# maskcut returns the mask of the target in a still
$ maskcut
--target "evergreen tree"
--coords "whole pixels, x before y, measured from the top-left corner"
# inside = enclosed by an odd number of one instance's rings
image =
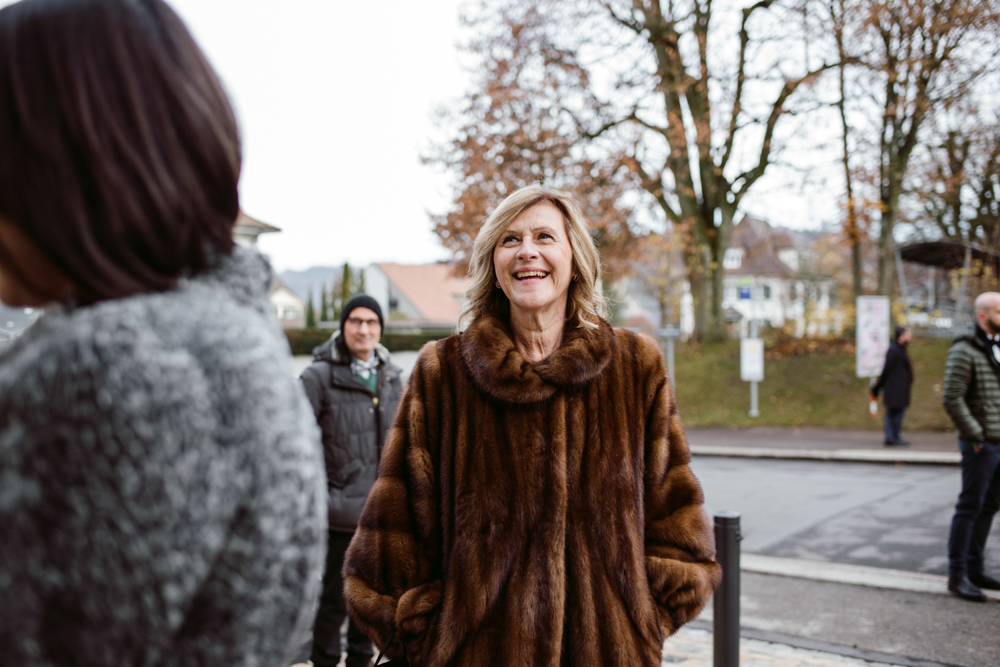
[[[357,282],[356,294],[361,293],[365,293],[365,277],[364,270],[360,270]]]
[[[352,275],[349,263],[345,262],[343,269],[343,273],[341,281],[341,309],[353,295],[352,284]]]
[[[329,301],[332,321],[339,321],[339,319],[343,304],[339,300],[337,278],[335,277],[331,282],[329,292]]]
[[[307,295],[305,327],[307,329],[316,329],[316,322],[315,313],[311,290],[310,288]]]
[[[325,322],[329,321],[328,300],[327,294],[321,283],[320,290],[320,315],[319,322]]]

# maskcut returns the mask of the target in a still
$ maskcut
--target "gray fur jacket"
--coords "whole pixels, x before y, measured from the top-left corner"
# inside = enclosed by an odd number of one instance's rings
[[[288,347],[266,299],[271,270],[258,253],[238,247],[212,270],[181,282],[172,290],[50,312],[0,357],[0,663],[22,667],[58,665],[227,665],[284,667],[294,635],[311,622],[312,604],[322,572],[326,530],[325,483],[318,428],[291,366]]]

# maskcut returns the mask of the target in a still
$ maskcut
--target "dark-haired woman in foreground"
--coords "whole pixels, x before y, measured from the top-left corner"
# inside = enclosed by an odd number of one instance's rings
[[[0,356],[0,662],[6,665],[284,665],[295,630],[307,626],[322,567],[325,526],[325,489],[316,423],[292,373],[286,344],[267,300],[270,269],[257,253],[233,246],[231,231],[239,210],[237,186],[242,158],[236,122],[220,83],[177,15],[160,0],[28,0],[0,9],[0,298],[9,305],[49,309],[33,328]]]
[[[564,193],[531,185],[510,194],[484,224],[474,243],[464,316],[472,320],[464,333],[424,346],[409,381],[345,563],[345,597],[353,617],[391,657],[403,656],[415,667],[560,667],[659,667],[663,640],[698,614],[720,579],[713,537],[662,358],[653,339],[611,327],[601,318],[600,259],[578,204]]]

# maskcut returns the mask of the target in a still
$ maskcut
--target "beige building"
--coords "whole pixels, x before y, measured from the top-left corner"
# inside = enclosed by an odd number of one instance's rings
[[[276,277],[269,295],[270,303],[274,306],[277,317],[283,328],[288,329],[300,329],[305,327],[306,302],[292,291]]]
[[[275,277],[270,290],[269,299],[275,310],[276,316],[284,329],[295,329],[304,328],[306,307],[305,301],[291,290]],[[240,245],[256,249],[258,238],[261,234],[281,232],[279,228],[251,217],[241,210],[233,228],[233,238]]]

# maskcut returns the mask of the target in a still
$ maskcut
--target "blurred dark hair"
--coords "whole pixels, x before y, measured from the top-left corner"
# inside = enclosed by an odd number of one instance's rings
[[[894,334],[894,341],[898,341],[899,339],[909,328],[901,326],[896,326]]]
[[[24,0],[0,10],[0,215],[22,230],[75,286],[81,304],[173,287],[179,275],[199,272],[233,249],[232,228],[239,211],[237,184],[242,161],[237,121],[219,79],[178,15],[161,0]],[[24,279],[24,272],[1,246],[0,260]]]

